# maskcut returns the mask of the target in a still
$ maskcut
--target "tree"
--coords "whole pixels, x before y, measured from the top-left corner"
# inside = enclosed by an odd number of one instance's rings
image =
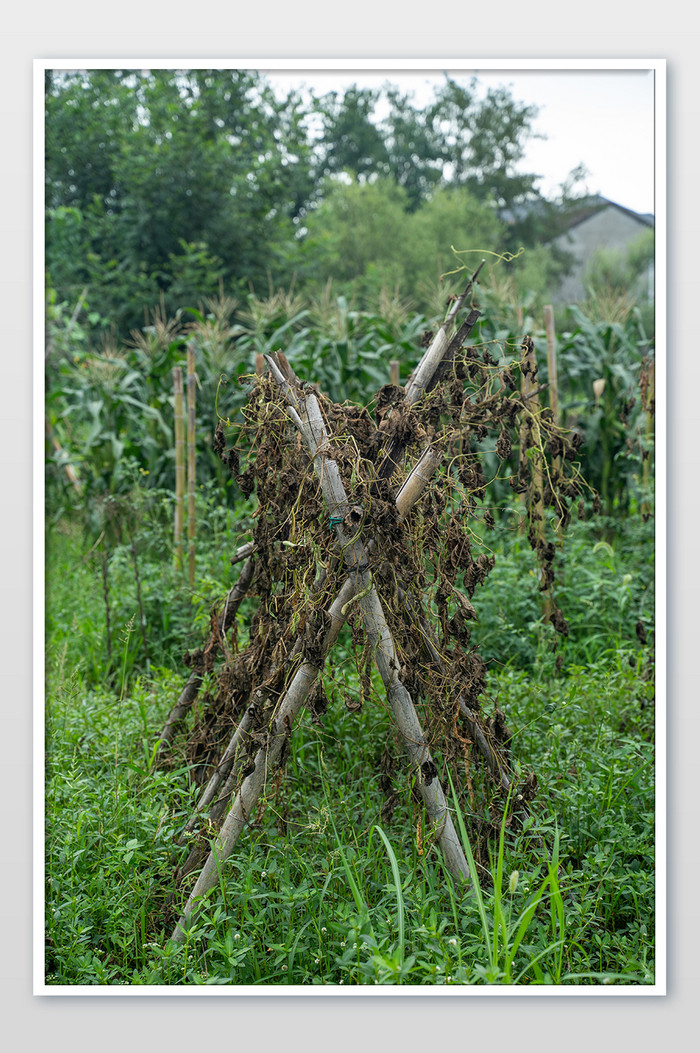
[[[139,322],[159,291],[167,291],[172,279],[172,261],[182,254],[184,245],[198,245],[221,260],[221,275],[234,287],[288,278],[286,245],[294,239],[296,217],[313,191],[312,157],[309,141],[291,98],[279,102],[258,73],[237,70],[157,71],[112,71],[51,74],[47,79],[46,114],[47,260],[64,282],[77,286],[87,279],[105,289],[104,314],[109,312],[123,332]],[[88,257],[60,258],[66,241],[54,240],[56,209],[74,207],[82,217]],[[194,287],[189,291],[194,300],[214,290]],[[149,295],[145,302],[138,299],[139,288]]]
[[[507,87],[490,88],[482,99],[476,77],[466,86],[448,77],[428,107],[417,107],[410,96],[389,83],[379,92],[353,86],[342,95],[334,91],[322,97],[318,104],[323,121],[323,136],[318,145],[319,171],[323,174],[347,172],[361,179],[388,175],[407,192],[410,210],[416,210],[439,186],[465,186],[480,200],[489,202],[505,213],[516,205],[541,198],[535,187],[537,175],[516,171],[530,137],[537,108],[516,101]],[[388,112],[379,117],[380,101]]]
[[[429,111],[416,108],[408,96],[389,84],[385,94],[391,110],[381,125],[388,158],[388,168],[395,181],[406,190],[410,210],[414,211],[431,196],[435,189],[444,183],[442,147],[435,133],[434,123]]]
[[[450,269],[450,245],[480,242],[499,252],[548,241],[552,208],[536,191],[537,176],[518,172],[536,110],[516,101],[507,87],[480,94],[476,78],[464,85],[449,77],[426,108],[389,83],[378,92],[357,87],[309,100],[294,92],[277,99],[265,77],[253,70],[209,70],[87,70],[48,73],[46,84],[46,145],[47,265],[60,302],[74,303],[88,284],[92,307],[125,337],[162,298],[170,310],[197,306],[223,279],[230,293],[240,296],[249,290],[336,277],[364,290],[400,282],[414,294],[428,265],[432,281],[437,269]],[[441,196],[449,187],[463,195]],[[410,229],[409,216],[420,217]]]
[[[131,75],[119,70],[92,70],[88,71],[47,71],[45,82],[45,179],[47,208],[74,207],[84,212],[98,199],[107,208],[118,208],[120,192],[115,169],[125,141],[138,124],[139,98],[132,86]]]
[[[464,264],[469,272],[476,270],[483,251],[498,251],[503,241],[504,228],[493,208],[478,199],[466,188],[450,186],[438,189],[429,200],[409,217],[401,247],[407,288],[415,292],[435,286],[441,275]],[[453,250],[465,250],[476,255],[454,256]]]
[[[323,134],[318,146],[318,171],[321,176],[346,172],[360,178],[386,174],[389,166],[389,159],[383,137],[373,118],[373,113],[379,96],[378,92],[353,85],[342,94],[334,91],[325,95],[318,101],[317,110],[322,119]]]
[[[307,263],[301,270],[306,279],[322,284],[329,279],[343,283],[355,283],[355,287],[365,291],[374,281],[392,286],[404,277],[401,248],[406,239],[407,195],[393,180],[384,178],[369,182],[331,180],[325,185],[322,203],[307,218],[308,231],[303,247],[303,258]]]
[[[337,282],[352,284],[354,291],[366,295],[376,293],[383,286],[409,296],[422,308],[432,307],[433,295],[443,272],[454,270],[462,262],[452,253],[452,248],[476,250],[498,246],[504,231],[493,208],[477,200],[465,188],[449,187],[437,190],[433,197],[416,210],[411,211],[409,193],[391,178],[382,178],[371,182],[335,180],[324,192],[323,201],[308,218],[308,233],[302,250],[308,265],[302,272],[307,281],[323,282],[330,278]],[[442,300],[450,290],[449,281],[443,288]]]
[[[446,177],[450,183],[466,187],[478,200],[490,202],[509,223],[508,248],[517,247],[526,229],[523,225],[535,205],[543,200],[536,186],[537,174],[517,172],[516,167],[523,158],[526,144],[533,135],[532,122],[537,115],[537,108],[516,101],[507,87],[488,88],[485,98],[479,98],[477,78],[473,78],[467,87],[448,77],[428,111],[428,119],[432,121],[441,145],[441,159],[447,170]]]

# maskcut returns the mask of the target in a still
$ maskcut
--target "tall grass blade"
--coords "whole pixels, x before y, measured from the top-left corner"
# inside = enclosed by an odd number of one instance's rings
[[[483,929],[491,966],[495,964],[492,955],[490,928],[487,917],[476,865],[472,851],[463,816],[452,778],[451,774],[448,770],[448,777],[453,801],[464,852],[466,857],[477,906]]]
[[[404,901],[397,860],[393,849],[384,831],[380,826],[375,824],[370,833],[370,845],[372,833],[375,829],[382,839],[386,848],[390,863],[395,887],[397,906],[398,934],[398,947],[400,963],[403,968],[404,961],[405,929]]]

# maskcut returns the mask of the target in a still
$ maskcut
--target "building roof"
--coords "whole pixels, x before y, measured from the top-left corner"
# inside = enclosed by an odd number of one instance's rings
[[[582,200],[578,208],[574,207],[567,217],[564,227],[565,232],[585,221],[606,208],[611,207],[636,220],[648,227],[653,228],[655,224],[654,214],[643,214],[635,212],[599,195],[594,195]]]

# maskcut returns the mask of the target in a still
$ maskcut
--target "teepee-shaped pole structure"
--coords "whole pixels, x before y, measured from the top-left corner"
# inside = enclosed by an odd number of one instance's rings
[[[480,315],[469,301],[478,270],[431,342],[404,389],[391,384],[377,395],[374,424],[363,410],[336,406],[299,381],[282,351],[264,357],[267,374],[260,373],[250,399],[252,426],[257,429],[255,470],[260,504],[253,542],[243,546],[230,562],[245,560],[240,576],[212,623],[208,644],[191,659],[192,673],[163,730],[160,757],[170,753],[176,735],[218,653],[225,654],[219,695],[203,700],[213,708],[197,741],[206,745],[201,796],[178,841],[191,846],[179,868],[177,881],[197,874],[170,938],[182,943],[197,905],[219,882],[223,866],[285,762],[296,721],[306,705],[313,713],[324,667],[347,621],[377,670],[414,787],[448,871],[468,890],[469,868],[453,822],[433,754],[436,735],[443,735],[451,758],[473,745],[498,793],[512,789],[509,738],[500,714],[487,721],[479,711],[483,664],[468,646],[468,621],[477,615],[469,597],[494,564],[485,554],[472,560],[466,524],[483,489],[478,457],[469,450],[470,433],[481,439],[491,425],[514,429],[519,415],[538,414],[537,436],[548,436],[533,392],[519,393],[509,366],[500,371],[487,351],[463,347]],[[251,589],[259,599],[247,649],[233,660],[225,636],[241,601]],[[317,554],[303,565],[304,588],[290,593],[290,572],[299,549]],[[423,596],[424,543],[448,553],[433,561],[429,593]],[[235,451],[226,453],[221,425],[214,446],[244,486]],[[292,514],[274,503],[288,474]],[[449,503],[434,482],[438,477],[456,489]],[[512,795],[521,814],[527,814],[528,792]],[[454,428],[433,426],[441,413],[456,422]],[[472,308],[461,326],[455,321],[465,302]],[[289,527],[303,501],[302,526]],[[389,480],[400,470],[403,484],[391,490]],[[403,554],[415,571],[415,582],[402,565]],[[404,549],[391,551],[391,537],[399,538]],[[349,421],[359,422],[355,439]],[[219,735],[214,753],[208,743]],[[357,442],[366,442],[360,459]],[[416,453],[412,469],[405,462]],[[441,632],[434,625],[437,610]]]

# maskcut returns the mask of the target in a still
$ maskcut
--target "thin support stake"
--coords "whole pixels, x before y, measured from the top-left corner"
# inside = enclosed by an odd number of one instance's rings
[[[186,468],[185,467],[185,429],[184,396],[182,367],[173,367],[174,407],[175,459],[175,501],[174,524],[174,553],[176,564],[181,569],[184,561],[184,505]]]
[[[195,570],[195,499],[196,477],[196,393],[195,358],[193,345],[189,343],[187,351],[188,374],[187,378],[188,442],[188,514],[189,582],[190,588],[194,588]]]
[[[553,414],[554,422],[558,424],[559,418],[557,364],[554,315],[552,305],[545,305],[544,310],[544,315],[547,349],[548,375],[550,408]]]

